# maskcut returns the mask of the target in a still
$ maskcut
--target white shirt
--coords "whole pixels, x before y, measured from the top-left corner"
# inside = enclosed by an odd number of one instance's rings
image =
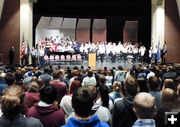
[[[150,72],[149,74],[148,72],[147,79],[148,79],[153,76],[155,76],[155,73],[151,71]]]

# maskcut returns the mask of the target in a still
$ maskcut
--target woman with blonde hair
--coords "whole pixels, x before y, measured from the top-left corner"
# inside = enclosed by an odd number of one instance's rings
[[[109,95],[110,98],[113,102],[114,103],[116,99],[121,98],[122,98],[122,93],[121,95],[122,90],[121,92],[122,86],[121,82],[117,82],[117,81],[113,83],[113,93],[112,91]]]
[[[0,116],[0,126],[3,127],[38,127],[43,127],[40,121],[37,119],[29,117],[24,117],[25,113],[26,115],[25,97],[25,93],[23,89],[19,86],[17,85],[13,85],[11,86],[10,86],[4,90],[2,95],[1,102],[1,106],[2,112],[3,114],[1,118]]]

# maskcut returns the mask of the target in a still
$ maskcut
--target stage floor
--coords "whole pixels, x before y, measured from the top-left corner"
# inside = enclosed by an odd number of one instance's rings
[[[108,67],[106,68],[110,69],[114,67],[116,67],[116,68],[120,65],[125,69],[131,69],[133,65],[134,65],[138,66],[139,62],[133,62],[135,63],[131,62],[127,61],[127,62],[121,60],[114,62],[109,61],[111,60],[104,60],[104,62],[102,62],[98,60],[97,62],[96,60],[96,67],[90,67],[93,69],[104,69],[104,67]],[[81,62],[64,61],[66,62],[58,61],[54,61],[46,62],[46,66],[48,63],[48,65],[52,65],[54,69],[55,68],[59,66],[61,66],[62,69],[66,69],[68,67],[73,68],[74,66],[78,66],[79,69],[82,66],[84,66],[85,70],[88,66],[88,61],[86,60]],[[146,63],[142,63],[143,67],[145,64]]]

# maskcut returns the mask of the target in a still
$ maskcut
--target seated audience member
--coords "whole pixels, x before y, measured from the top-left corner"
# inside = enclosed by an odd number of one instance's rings
[[[118,71],[116,71],[114,79],[114,81],[118,81],[122,83],[124,83],[125,79],[125,73],[121,65],[119,66],[118,67]]]
[[[81,87],[81,84],[79,80],[74,80],[74,82],[73,80],[69,89],[69,94],[64,96],[61,101],[60,106],[63,110],[65,114],[65,117],[67,123],[67,119],[69,116],[73,111],[73,109],[71,104],[72,96],[74,92],[77,88]]]
[[[81,74],[80,74],[77,66],[75,66],[72,71],[73,75],[73,76],[69,81],[69,83],[70,85],[73,80],[79,80],[82,84],[82,79],[83,81],[82,77],[83,78]]]
[[[154,71],[154,67],[150,67],[150,72],[148,73],[146,78],[148,79],[153,76],[155,76],[155,73],[152,71]]]
[[[142,92],[138,94],[137,94],[134,99],[133,102],[134,107],[133,110],[135,113],[137,117],[137,119],[135,123],[134,123],[132,127],[155,127],[155,120],[153,120],[153,119],[155,112],[155,102],[154,97],[147,93],[143,92]]]
[[[139,75],[138,73],[137,79],[142,78],[146,79],[146,74],[144,69],[142,68],[138,69],[140,70]]]
[[[68,81],[64,76],[64,70],[62,69],[60,69],[60,81],[65,83],[68,88],[69,86],[69,82]]]
[[[95,103],[94,104],[91,110],[91,116],[93,116],[97,115],[101,122],[105,122],[109,124],[110,125],[112,125],[112,119],[111,114],[109,110],[109,109],[106,108],[106,107],[99,105],[101,104]],[[88,87],[93,93],[94,99],[94,103],[97,98],[98,94],[98,89],[97,91],[96,87],[92,86],[89,85]],[[67,122],[71,117],[75,117],[75,115],[73,111],[71,115],[69,115],[69,117],[67,118]]]
[[[161,101],[161,99],[162,95],[160,91],[160,79],[159,81],[158,77],[153,76],[149,78],[148,83],[150,91],[149,94],[151,94],[154,98],[155,96],[155,102],[157,111],[160,107]]]
[[[38,69],[35,73],[34,75],[38,78],[39,78],[39,76],[43,74],[43,71],[41,71],[41,66],[38,66],[37,70]]]
[[[106,86],[108,86],[108,88],[112,88],[113,77],[111,71],[108,71],[107,74],[106,78],[105,76],[106,82]]]
[[[31,71],[27,72],[28,75],[26,75],[23,81],[23,83],[26,85],[30,85],[28,84],[32,81],[31,80],[34,76],[33,72]]]
[[[1,118],[0,116],[0,127],[43,127],[40,121],[37,119],[30,117],[24,117],[26,113],[25,102],[24,103],[25,95],[24,91],[20,86],[16,85],[11,85],[13,86],[10,86],[3,91],[3,93],[1,101],[1,106],[2,112],[3,114]]]
[[[137,82],[140,89],[139,92],[149,92],[149,89],[148,88],[146,79],[142,78],[139,78],[138,80],[137,78]]]
[[[171,79],[165,79],[164,82],[162,90],[163,89],[170,88],[174,90],[175,90],[175,84],[173,80]]]
[[[2,72],[0,75],[0,97],[2,95],[2,91],[9,86],[6,84],[4,79],[6,74]]]
[[[8,86],[10,86],[14,84],[15,80],[14,74],[10,72],[8,72],[5,76],[5,81]]]
[[[109,93],[109,96],[110,98],[113,102],[114,103],[116,99],[121,98],[122,98],[122,96],[121,91],[122,87],[120,82],[114,82],[113,87],[113,92]]]
[[[99,86],[104,85],[106,85],[106,80],[104,75],[100,75],[99,80]]]
[[[27,87],[28,86],[24,84],[23,81],[23,73],[22,72],[17,70],[15,73],[15,84],[21,86],[26,92]]]
[[[114,111],[113,110],[113,103],[111,99],[109,97],[109,90],[107,86],[105,85],[100,85],[99,87],[98,96],[96,102],[96,103],[109,109],[110,112]]]
[[[59,109],[57,104],[53,104],[56,102],[57,97],[57,93],[55,87],[51,85],[46,85],[40,92],[40,102],[35,104],[35,105],[28,110],[27,116],[32,116],[30,117],[38,118],[42,123],[44,127],[54,127],[61,126],[65,124],[64,113]]]
[[[87,77],[84,78],[82,82],[82,86],[86,86],[91,85],[96,86],[96,79],[93,75],[93,70],[91,70],[89,69],[87,73]]]
[[[177,75],[173,68],[171,67],[173,66],[168,66],[167,68],[167,72],[164,73],[162,77],[162,81],[163,81],[168,78],[173,79],[175,81],[177,77]]]
[[[43,80],[39,78],[38,80],[37,78],[37,82],[39,85],[39,91],[45,87],[44,81]]]
[[[47,65],[44,69],[44,74],[40,75],[39,78],[40,78],[44,81],[45,85],[49,85],[49,83],[52,79],[53,81],[53,78],[50,74],[50,69]]]
[[[136,81],[135,78],[131,77],[128,77],[125,81],[125,87],[126,93],[126,97],[121,100],[119,100],[115,103],[114,108],[113,115],[112,119],[113,117],[113,127],[131,127],[136,120],[137,119],[136,116],[133,111],[133,100],[136,95],[138,92],[138,86]]]
[[[156,123],[156,127],[165,127],[165,112],[170,112],[173,107],[174,104],[177,103],[178,103],[177,98],[175,91],[169,88],[165,88],[167,89],[162,90],[162,99],[161,106],[157,112],[156,115],[155,119]]]
[[[28,89],[26,93],[26,100],[28,108],[32,108],[30,107],[34,106],[34,104],[40,101],[40,97],[38,96],[40,96],[39,89],[39,84],[36,82],[35,81],[31,82],[28,86]]]
[[[60,71],[58,70],[54,70],[52,74],[53,76],[53,80],[49,82],[49,84],[54,86],[57,92],[57,98],[58,104],[59,104],[62,98],[67,92],[66,88],[66,84],[60,81]]]
[[[109,127],[107,123],[103,122],[100,122],[99,118],[96,116],[91,116],[91,110],[94,103],[94,95],[92,91],[89,88],[85,87],[81,87],[77,90],[75,91],[72,97],[72,106],[75,112],[75,117],[73,117],[69,120],[67,124],[62,127],[80,127],[78,126],[85,127],[89,127],[87,126],[96,127]],[[85,107],[87,108],[84,108]]]
[[[177,98],[179,102],[180,100],[180,82],[177,87]]]

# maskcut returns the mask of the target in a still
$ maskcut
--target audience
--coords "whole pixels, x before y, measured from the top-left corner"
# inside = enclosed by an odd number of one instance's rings
[[[62,127],[80,127],[78,126],[85,127],[89,127],[87,126],[96,127],[109,127],[107,123],[103,122],[100,122],[99,118],[95,115],[96,116],[91,116],[91,110],[93,106],[94,102],[94,97],[93,93],[89,88],[85,87],[82,87],[75,91],[72,97],[72,106],[75,112],[75,117],[70,118],[70,119],[67,124]],[[84,108],[85,107],[87,108]]]
[[[3,93],[1,101],[1,106],[2,112],[3,114],[1,118],[0,116],[0,127],[43,127],[43,126],[39,120],[31,117],[24,117],[25,113],[26,115],[25,98],[25,93],[23,89],[20,86],[16,85],[11,85],[3,91]]]
[[[122,98],[122,93],[121,95],[122,90],[121,92],[122,86],[120,82],[116,82],[116,80],[113,85],[113,92],[109,93],[109,96],[110,98],[113,102],[114,103],[116,99],[121,98]]]
[[[105,68],[105,71],[100,69],[96,70],[92,70],[89,66],[86,70],[82,66],[80,71],[76,65],[72,70],[68,66],[67,70],[60,67],[51,66],[51,70],[48,65],[43,68],[21,67],[16,68],[14,67],[8,68],[6,67],[0,68],[0,126],[10,125],[21,127],[19,126],[28,127],[35,126],[39,127],[43,126],[45,127],[76,126],[98,126],[127,127],[148,126],[165,127],[165,112],[174,111],[179,111],[177,107],[180,100],[180,77],[178,77],[180,73],[178,66],[172,65],[156,65],[158,66],[151,65],[147,65],[144,68],[143,64],[138,64],[138,70],[134,64],[132,68],[133,69],[124,71],[122,66],[118,66],[118,70],[116,72],[116,68],[110,69]]]
[[[59,104],[63,96],[67,93],[66,88],[66,84],[60,81],[60,79],[61,75],[59,70],[54,70],[52,74],[53,76],[53,80],[50,81],[49,84],[54,86],[56,90],[57,94],[57,98],[58,104]]]
[[[153,76],[149,78],[148,83],[150,91],[149,94],[151,94],[154,98],[155,96],[155,101],[156,109],[158,110],[160,108],[161,100],[162,95],[160,91],[160,79],[159,81],[158,77]]]
[[[96,79],[93,74],[93,70],[89,69],[87,73],[87,77],[84,78],[82,82],[82,86],[86,86],[91,85],[96,86]]]
[[[61,126],[65,124],[64,112],[58,108],[57,102],[57,93],[55,87],[51,85],[46,85],[40,92],[40,102],[36,103],[33,107],[30,108],[27,114],[27,116],[37,118],[41,121],[44,127],[54,127]]]
[[[113,103],[111,99],[109,97],[109,91],[107,86],[105,85],[100,85],[99,88],[98,97],[96,101],[96,103],[109,109],[110,112],[114,111],[113,110]]]
[[[134,123],[132,127],[155,127],[155,120],[153,120],[153,118],[155,114],[155,102],[154,97],[147,93],[143,92],[142,92],[138,94],[137,94],[134,99],[133,102],[133,108],[134,106],[133,110],[135,113],[137,117],[137,119],[135,123]]]
[[[70,86],[68,95],[65,95],[62,99],[60,105],[60,106],[63,110],[65,114],[65,117],[67,123],[67,118],[70,116],[73,111],[72,105],[71,104],[72,96],[74,92],[77,88],[81,87],[81,84],[79,80],[74,80],[73,82],[72,80],[71,86]]]
[[[114,81],[118,81],[122,83],[124,83],[125,79],[125,73],[121,65],[118,66],[118,71],[116,71],[114,79]]]
[[[40,101],[39,85],[36,81],[35,81],[31,82],[28,86],[28,89],[25,95],[26,95],[26,101],[28,108],[32,108],[30,107],[34,106],[34,104]]]
[[[119,100],[115,103],[114,108],[112,120],[113,120],[113,127],[131,127],[136,120],[137,119],[133,111],[133,100],[136,95],[138,92],[138,86],[136,81],[134,77],[128,77],[125,81],[125,88],[127,96],[121,100]]]

